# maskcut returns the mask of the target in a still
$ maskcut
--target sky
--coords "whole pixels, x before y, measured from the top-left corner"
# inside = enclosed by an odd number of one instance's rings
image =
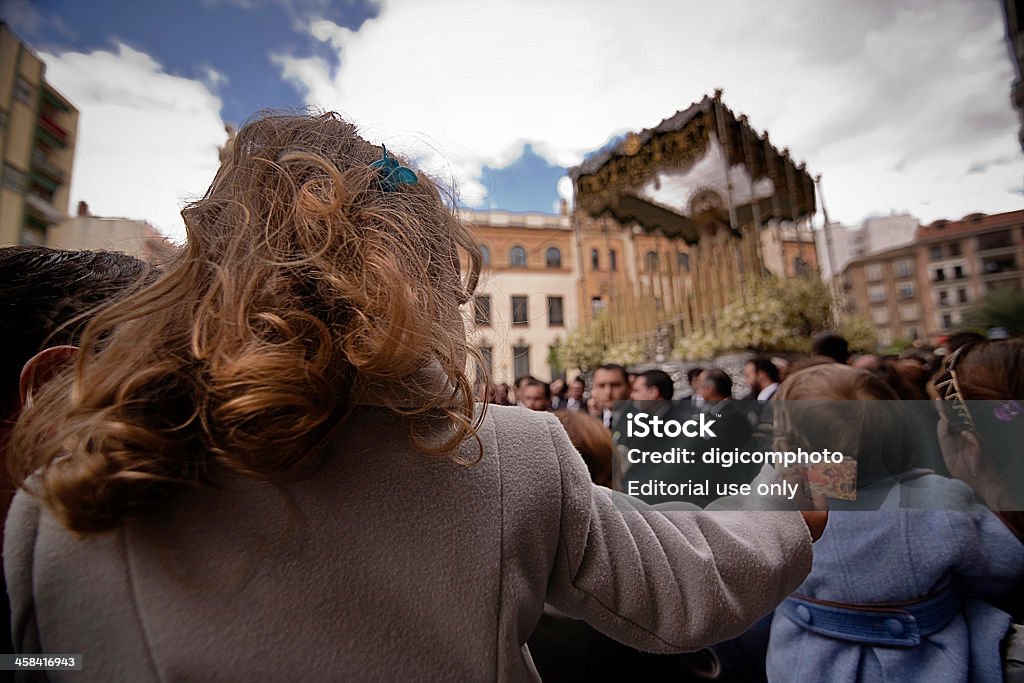
[[[1017,141],[1019,119],[1008,98],[1014,75],[999,0],[720,0],[714,3],[679,0],[196,0],[150,3],[117,0],[0,0],[0,16],[45,60],[48,80],[81,110],[70,202],[87,201],[93,214],[145,219],[178,241],[185,235],[179,213],[184,201],[201,196],[213,177],[227,124],[239,124],[261,109],[317,108],[338,111],[357,124],[366,138],[412,159],[416,168],[455,188],[465,207],[552,212],[573,192],[565,170],[625,132],[649,128],[720,87],[729,106],[821,177],[830,218],[852,226],[873,215],[908,212],[923,221],[1024,208],[1024,156]]]

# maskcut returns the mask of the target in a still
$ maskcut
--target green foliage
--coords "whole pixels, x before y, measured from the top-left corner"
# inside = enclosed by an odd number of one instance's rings
[[[837,332],[847,339],[851,352],[860,353],[873,353],[877,351],[878,342],[875,327],[870,319],[860,314],[853,314],[844,317],[840,322]]]
[[[895,339],[890,346],[882,349],[882,353],[888,355],[898,355],[904,351],[914,346],[914,339],[904,337]]]
[[[1011,336],[1024,335],[1024,291],[1007,287],[1002,287],[989,291],[979,303],[968,310],[964,318],[965,327],[977,328],[982,331],[995,327],[1001,327],[1006,328]]]
[[[546,360],[549,367],[556,373],[561,373],[565,371],[565,367],[561,352],[562,346],[561,342],[557,342],[550,347]]]

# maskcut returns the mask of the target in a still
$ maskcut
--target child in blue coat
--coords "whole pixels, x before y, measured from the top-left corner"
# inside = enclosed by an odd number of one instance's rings
[[[831,500],[829,524],[815,548],[812,572],[801,586],[774,612],[767,661],[768,681],[1002,681],[1000,644],[1010,624],[1010,616],[988,602],[1011,592],[1024,578],[1024,547],[995,514],[975,502],[975,495],[966,484],[922,470],[904,469],[911,446],[902,409],[890,387],[866,371],[836,364],[811,367],[790,377],[779,392],[783,438],[809,446],[828,447],[857,457],[857,501]]]

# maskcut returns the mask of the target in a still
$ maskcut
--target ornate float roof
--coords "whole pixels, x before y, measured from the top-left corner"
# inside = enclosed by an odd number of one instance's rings
[[[709,96],[666,119],[654,127],[631,133],[587,157],[582,164],[569,170],[575,188],[576,206],[594,217],[609,213],[622,223],[636,222],[648,230],[656,230],[694,242],[698,239],[697,214],[712,213],[735,229],[744,224],[763,223],[771,219],[796,220],[815,213],[815,184],[802,163],[798,165],[789,156],[788,150],[779,151],[769,140],[767,133],[758,134],[743,115],[738,117],[721,102],[721,90]]]

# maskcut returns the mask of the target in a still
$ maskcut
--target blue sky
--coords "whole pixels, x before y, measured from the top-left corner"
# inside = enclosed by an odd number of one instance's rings
[[[207,79],[209,67],[228,77],[227,82],[216,85],[222,101],[221,113],[226,121],[242,122],[256,110],[266,107],[301,107],[304,103],[301,94],[292,86],[284,82],[269,56],[272,52],[296,52],[315,53],[326,59],[337,60],[337,56],[317,42],[309,40],[299,29],[307,10],[300,2],[293,6],[271,2],[242,2],[199,0],[168,2],[126,2],[122,0],[64,0],[29,3],[40,18],[20,27],[21,36],[37,49],[52,53],[69,51],[88,52],[110,48],[115,42],[122,42],[153,57],[170,73],[190,78]],[[368,19],[377,15],[379,7],[369,2],[308,4],[308,11],[350,28],[357,29]]]
[[[314,106],[341,111],[360,125],[366,137],[412,157],[420,168],[456,186],[466,206],[555,212],[560,197],[572,199],[564,170],[623,132],[651,126],[722,86],[726,103],[824,177],[831,217],[852,225],[872,214],[907,211],[925,221],[1024,208],[1024,160],[1016,141],[1017,119],[1007,97],[1013,74],[997,0],[865,0],[857,3],[817,0],[691,2],[544,0],[197,0],[149,3],[0,0],[0,15],[47,61],[48,79],[82,111],[71,201],[87,200],[95,213],[145,219],[179,237],[181,202],[202,193],[214,172],[225,123],[238,123],[261,108]]]

